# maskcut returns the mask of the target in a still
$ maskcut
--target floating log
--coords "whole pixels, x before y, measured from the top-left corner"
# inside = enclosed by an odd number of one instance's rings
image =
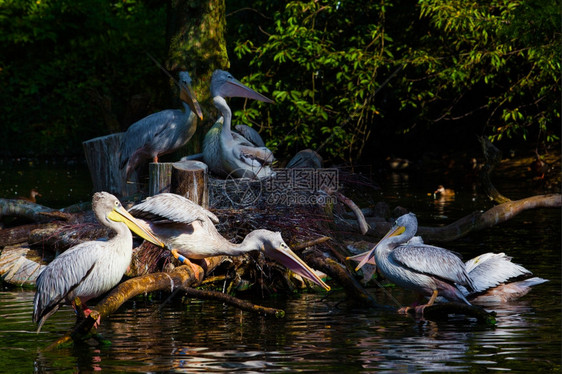
[[[209,205],[208,176],[208,168],[206,164],[200,161],[188,160],[173,163],[171,179],[171,190],[172,192],[185,197],[205,208],[208,209]]]
[[[466,216],[446,226],[434,227],[419,226],[417,234],[423,237],[425,241],[429,242],[436,241],[443,242],[452,241],[465,236],[474,231],[478,231],[492,227],[500,223],[508,221],[520,213],[527,210],[543,208],[558,208],[562,207],[562,194],[549,194],[545,195],[537,195],[518,200],[512,200],[495,206],[484,212],[473,212]],[[367,218],[367,222],[370,227],[366,235],[381,237],[391,228],[392,223],[386,222],[381,222]],[[357,221],[340,219],[338,223],[352,227],[358,227]]]
[[[93,186],[93,192],[106,191],[114,194],[119,197],[127,197],[139,192],[139,182],[136,170],[131,174],[127,182],[126,173],[119,168],[120,144],[121,139],[124,133],[117,133],[87,140],[82,143],[86,159],[92,180]]]
[[[171,185],[172,163],[149,163],[149,196],[167,192],[171,192]]]

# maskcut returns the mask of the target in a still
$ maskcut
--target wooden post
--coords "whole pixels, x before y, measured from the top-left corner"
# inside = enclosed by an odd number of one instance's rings
[[[207,209],[209,205],[208,178],[208,168],[206,164],[200,161],[188,160],[173,163],[171,182],[171,191],[177,194],[184,196],[194,202]]]
[[[149,163],[149,197],[160,193],[171,192],[171,183],[172,163]]]
[[[93,192],[103,191],[107,191],[121,197],[127,197],[139,192],[138,174],[133,171],[128,184],[124,171],[120,170],[119,166],[120,144],[121,138],[124,133],[117,133],[87,140],[82,143],[93,184]]]

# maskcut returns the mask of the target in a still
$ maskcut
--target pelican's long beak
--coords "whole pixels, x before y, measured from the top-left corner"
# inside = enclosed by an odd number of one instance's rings
[[[261,94],[246,86],[235,78],[230,78],[221,86],[220,91],[221,96],[226,97],[243,97],[252,99],[268,103],[273,103],[273,101]]]
[[[295,273],[313,282],[328,291],[331,289],[323,280],[319,278],[313,270],[301,259],[283,242],[280,247],[271,249],[266,246],[264,251],[267,256],[280,263]]]
[[[134,218],[134,217],[121,206],[113,209],[108,216],[108,218],[114,221],[118,222],[122,222],[126,224],[130,230],[142,238],[156,245],[161,247],[165,247],[165,244],[157,238],[147,226],[143,223]]]
[[[202,120],[203,116],[200,106],[196,98],[195,92],[190,85],[180,83],[180,99],[187,104],[198,117]]]
[[[360,260],[360,262],[355,269],[356,272],[363,267],[367,263],[375,263],[374,254],[376,249],[385,239],[402,234],[405,230],[405,226],[394,226],[371,250],[355,256],[349,257],[346,259],[356,260]]]

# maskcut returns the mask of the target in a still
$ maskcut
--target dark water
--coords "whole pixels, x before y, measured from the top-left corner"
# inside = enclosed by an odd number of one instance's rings
[[[544,210],[527,211],[507,222],[446,245],[450,249],[460,252],[467,258],[490,251],[507,253],[535,274],[551,281],[536,287],[522,299],[508,304],[486,306],[498,314],[498,326],[491,328],[461,319],[440,323],[422,321],[388,312],[368,309],[355,309],[341,302],[345,296],[336,290],[327,297],[307,293],[288,298],[271,298],[254,302],[285,309],[285,319],[257,316],[216,302],[193,300],[184,305],[177,299],[164,305],[158,295],[151,299],[140,297],[127,303],[100,325],[99,332],[112,344],[105,346],[91,343],[52,352],[41,352],[43,348],[68,331],[73,326],[74,318],[71,308],[64,308],[48,320],[40,334],[35,333],[36,326],[31,322],[33,291],[5,287],[0,294],[0,372],[89,372],[99,370],[110,372],[344,372],[478,372],[501,371],[524,372],[561,371],[561,227],[560,210]],[[391,206],[401,205],[417,213],[421,224],[446,224],[475,210],[487,210],[492,204],[471,190],[459,190],[454,200],[437,202],[428,194],[434,190],[436,180],[422,180],[398,176],[384,181],[382,191],[374,194],[374,199],[388,201]],[[395,288],[388,290],[392,297],[379,289],[372,288],[379,302],[407,304],[413,300],[411,293]],[[502,192],[515,198],[531,195],[536,191],[509,190],[506,185]],[[64,195],[65,187],[57,187]]]

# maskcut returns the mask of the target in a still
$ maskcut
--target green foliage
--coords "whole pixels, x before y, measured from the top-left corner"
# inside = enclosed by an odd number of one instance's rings
[[[260,113],[253,113],[253,121],[265,123],[265,139],[274,139],[279,153],[286,154],[305,147],[316,148],[324,146],[328,153],[338,158],[350,160],[360,154],[370,131],[370,127],[378,115],[373,96],[380,83],[377,79],[379,69],[394,66],[391,52],[384,47],[392,39],[385,33],[384,7],[378,4],[350,1],[298,2],[288,2],[286,7],[275,12],[270,27],[268,40],[258,46],[249,40],[238,43],[234,51],[240,59],[250,53],[253,57],[250,63],[257,72],[248,76],[246,82],[270,94],[277,104],[267,108],[266,118],[255,117]],[[235,113],[242,121],[246,119],[241,111]]]
[[[418,94],[403,101],[405,105],[422,105],[435,97],[440,98],[439,103],[448,103],[448,112],[440,112],[444,119],[453,119],[467,115],[474,111],[482,111],[490,140],[498,140],[517,136],[526,139],[529,133],[534,133],[539,141],[557,141],[560,131],[560,58],[561,54],[560,33],[560,4],[553,0],[510,0],[486,2],[451,0],[446,1],[420,0],[420,16],[430,22],[430,28],[422,40],[423,45],[417,51],[415,57],[407,61],[429,77],[423,86],[412,84],[412,91]],[[458,105],[465,97],[470,97],[473,103],[471,108],[465,101]]]
[[[1,127],[0,136],[11,141],[2,148],[4,154],[27,154],[44,155],[81,153],[81,142],[90,138],[120,130],[118,124],[111,127],[111,120],[117,123],[114,113],[124,109],[132,95],[147,90],[146,78],[156,70],[146,56],[145,50],[157,55],[162,53],[165,42],[165,15],[162,9],[148,7],[142,1],[128,0],[101,2],[94,0],[5,0],[0,2],[0,76],[0,98],[3,108],[0,114]]]
[[[449,124],[446,131],[458,137],[457,127],[462,126],[474,134],[486,134],[493,140],[512,137],[540,142],[558,140],[560,135],[560,7],[555,0],[496,0],[489,2],[458,0],[381,1],[375,2],[323,0],[290,1],[284,6],[258,1],[252,1],[253,10],[258,14],[259,32],[228,19],[229,26],[240,31],[233,54],[256,72],[248,76],[246,82],[270,94],[277,101],[275,106],[260,105],[235,113],[239,120],[248,123],[259,123],[271,145],[279,146],[278,153],[289,154],[299,149],[325,147],[323,151],[338,159],[354,161],[360,157],[371,134],[414,134],[445,121]]]

